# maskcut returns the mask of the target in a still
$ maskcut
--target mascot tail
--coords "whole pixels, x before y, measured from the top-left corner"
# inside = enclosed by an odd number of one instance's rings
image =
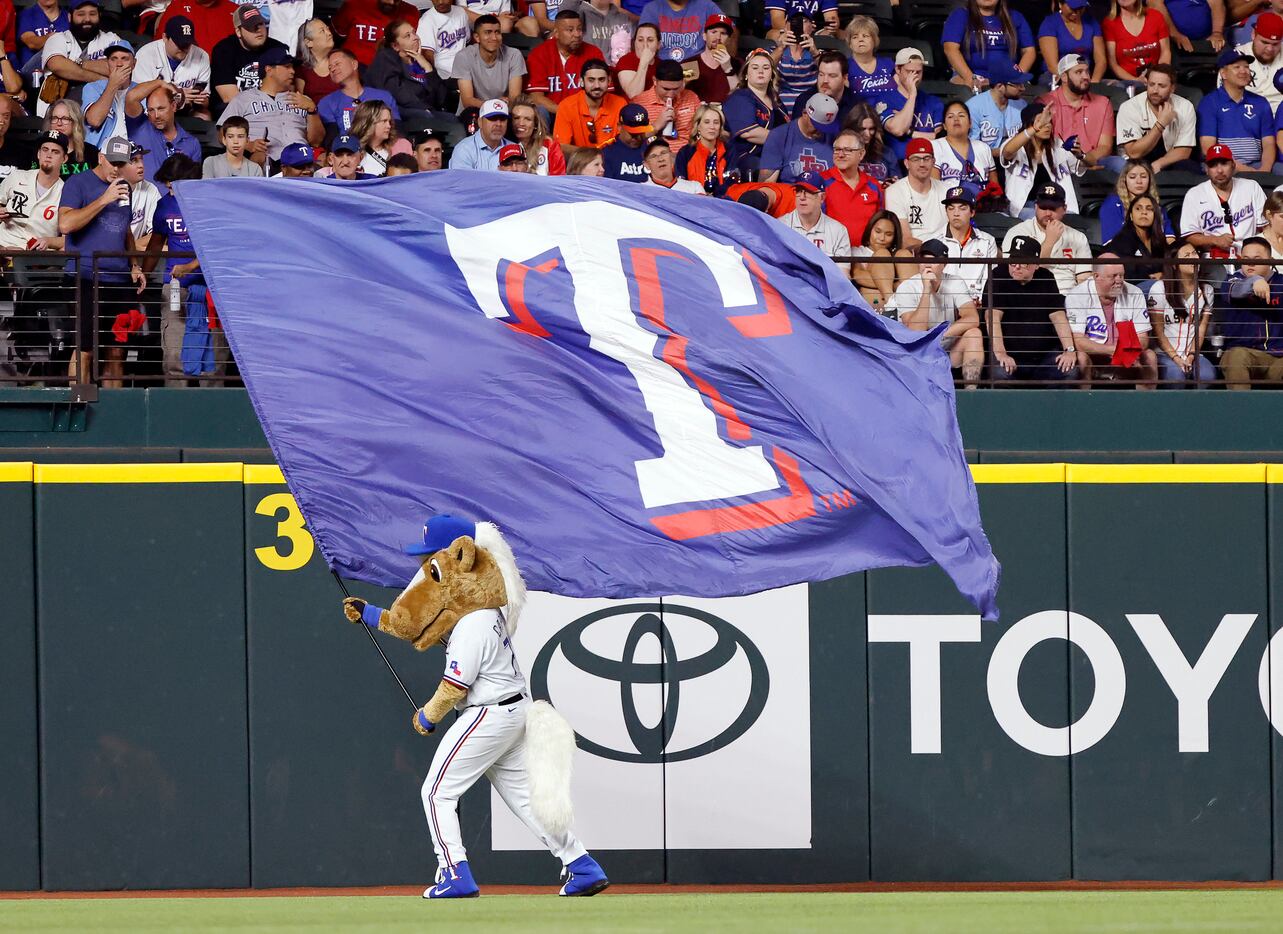
[[[535,701],[528,709],[526,719],[527,767],[530,778],[531,808],[536,821],[549,835],[559,835],[568,830],[573,822],[573,808],[570,792],[573,753],[575,749],[575,734],[568,722],[546,701]]]

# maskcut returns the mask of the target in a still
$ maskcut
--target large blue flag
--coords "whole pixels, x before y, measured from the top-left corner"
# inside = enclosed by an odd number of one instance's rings
[[[910,331],[871,312],[848,280],[806,239],[749,207],[630,183],[451,170],[362,183],[249,179],[181,182],[176,193],[236,358],[272,449],[328,563],[343,574],[381,585],[405,585],[418,566],[400,547],[417,539],[425,516],[445,511],[493,521],[505,531],[531,588],[574,596],[734,595],[883,566],[939,563],[987,617],[994,617],[999,566],[984,535],[957,424],[949,363],[933,336]]]

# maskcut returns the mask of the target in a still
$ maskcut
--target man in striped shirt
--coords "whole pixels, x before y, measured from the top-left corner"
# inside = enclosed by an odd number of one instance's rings
[[[1243,171],[1270,171],[1275,163],[1276,150],[1270,104],[1263,97],[1247,90],[1252,81],[1251,65],[1254,57],[1234,49],[1225,49],[1218,58],[1222,86],[1205,96],[1198,105],[1199,142],[1204,154],[1217,144],[1230,148],[1237,168]]]

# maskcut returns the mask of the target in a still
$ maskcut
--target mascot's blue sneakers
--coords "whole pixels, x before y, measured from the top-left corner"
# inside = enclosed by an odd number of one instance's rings
[[[476,897],[480,894],[466,861],[462,861],[454,865],[453,872],[448,868],[442,868],[437,871],[436,884],[423,891],[423,897],[432,899],[441,898],[465,898]]]
[[[603,870],[590,855],[586,854],[575,860],[563,869],[564,882],[560,890],[560,895],[588,897],[596,894],[607,888],[610,884]]]

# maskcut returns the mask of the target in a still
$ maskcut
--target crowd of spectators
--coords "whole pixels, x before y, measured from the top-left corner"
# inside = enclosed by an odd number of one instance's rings
[[[227,375],[229,360],[195,259],[166,256],[191,248],[170,184],[192,178],[316,176],[347,180],[456,169],[592,176],[738,202],[773,216],[838,262],[873,308],[923,332],[936,327],[963,384],[1127,380],[1137,387],[1222,380],[1232,389],[1283,379],[1283,276],[1265,260],[1283,259],[1283,181],[1270,174],[1283,153],[1283,0],[962,0],[936,23],[918,21],[911,0],[882,0],[880,20],[829,0],[351,0],[323,10],[319,0],[128,0],[105,11],[98,0],[41,0],[20,10],[0,0],[0,249],[80,252],[81,327],[71,366],[84,373],[96,349],[107,385],[125,378],[131,345],[155,336],[167,382]],[[94,253],[135,251],[145,256],[83,260]]]

